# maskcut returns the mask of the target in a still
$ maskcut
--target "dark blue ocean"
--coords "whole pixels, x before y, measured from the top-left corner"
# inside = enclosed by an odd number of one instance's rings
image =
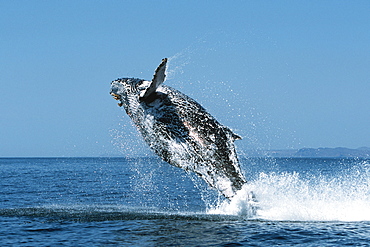
[[[249,182],[245,193],[240,193],[230,202],[226,201],[195,176],[167,164],[156,158],[0,158],[0,246],[205,246],[370,246],[370,159],[278,158],[241,158],[242,169]],[[255,198],[253,202],[246,199],[251,190]]]

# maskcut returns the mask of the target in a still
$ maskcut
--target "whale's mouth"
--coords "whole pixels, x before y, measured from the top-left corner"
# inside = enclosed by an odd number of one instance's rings
[[[121,96],[112,92],[110,94],[112,95],[115,100],[120,100],[121,98]]]
[[[121,100],[121,96],[112,92],[110,94],[112,95],[114,99],[120,101]],[[121,107],[123,104],[122,102],[119,102],[118,105],[119,106]]]

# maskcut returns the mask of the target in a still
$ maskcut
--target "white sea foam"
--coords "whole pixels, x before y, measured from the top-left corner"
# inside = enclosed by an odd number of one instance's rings
[[[215,207],[211,207],[208,211],[209,214],[217,214],[236,215],[245,216],[249,218],[254,216],[256,213],[256,209],[257,203],[255,200],[253,192],[250,190],[250,186],[249,184],[245,184],[240,191],[238,191],[236,195],[229,201],[224,201]]]
[[[260,173],[259,178],[255,181],[249,183],[229,202],[224,202],[216,207],[210,209],[208,213],[213,214],[224,214],[246,216],[244,217],[268,220],[307,221],[370,221],[370,178],[365,174],[357,174],[353,172],[347,176],[340,176],[332,179],[321,177],[301,178],[299,173],[294,172],[292,173],[272,173],[268,174],[264,173]],[[252,198],[252,191],[256,198]]]

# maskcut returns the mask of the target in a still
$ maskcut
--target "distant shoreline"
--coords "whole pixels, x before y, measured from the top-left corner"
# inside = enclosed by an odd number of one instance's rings
[[[332,158],[370,158],[370,147],[363,147],[355,149],[346,148],[342,147],[337,147],[335,148],[305,148],[297,149],[275,150],[251,150],[243,151],[243,156],[250,157],[283,157],[289,158],[289,157],[315,158],[313,157]]]

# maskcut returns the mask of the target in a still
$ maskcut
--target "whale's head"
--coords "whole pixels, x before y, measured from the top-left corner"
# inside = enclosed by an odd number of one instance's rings
[[[117,104],[124,107],[127,113],[130,113],[130,108],[136,106],[142,102],[150,101],[157,88],[162,84],[165,79],[165,72],[167,60],[168,59],[164,58],[156,70],[154,75],[152,81],[150,81],[134,78],[121,78],[116,80],[111,83],[111,89],[110,93],[116,100],[121,101]]]
[[[127,108],[131,104],[136,102],[139,103],[140,97],[142,97],[143,96],[150,85],[151,82],[140,79],[134,78],[121,78],[116,80],[111,83],[111,89],[110,93],[116,100],[121,101],[117,104],[120,106],[124,106],[127,111],[126,107]]]

